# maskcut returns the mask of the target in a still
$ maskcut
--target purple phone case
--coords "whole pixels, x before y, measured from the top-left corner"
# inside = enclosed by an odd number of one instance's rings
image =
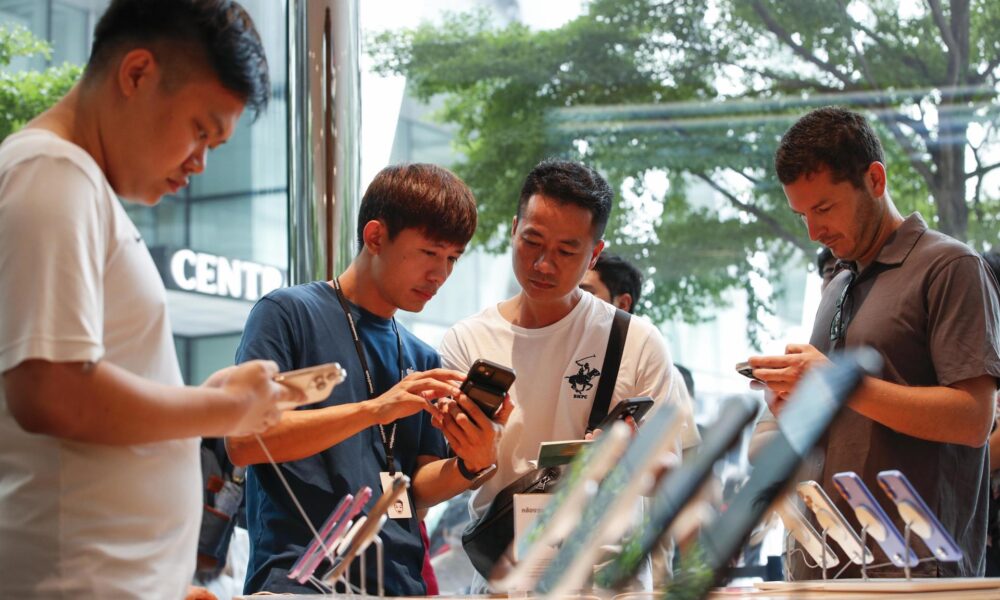
[[[951,535],[943,526],[911,484],[904,474],[897,470],[881,471],[877,476],[879,483],[883,490],[893,501],[899,510],[901,502],[907,502],[930,526],[930,535],[922,538],[937,560],[948,562],[959,562],[963,557],[963,553]]]
[[[907,552],[903,538],[898,529],[875,499],[860,477],[855,472],[844,472],[833,475],[833,481],[839,492],[852,507],[857,515],[859,509],[866,509],[883,527],[886,531],[886,536],[884,540],[877,540],[872,535],[867,536],[876,541],[894,565],[901,568],[906,566],[913,567],[917,565],[919,561],[912,548]],[[904,556],[907,557],[904,563]]]

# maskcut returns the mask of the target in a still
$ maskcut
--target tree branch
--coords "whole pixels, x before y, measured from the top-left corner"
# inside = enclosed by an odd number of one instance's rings
[[[982,166],[975,148],[973,150],[977,162],[980,166],[974,170],[967,173],[965,177],[966,180],[976,177],[981,177],[993,170],[1000,168],[1000,162],[996,162],[986,166]]]
[[[919,57],[912,54],[907,51],[901,52],[892,46],[876,32],[852,18],[845,10],[845,16],[854,28],[864,33],[880,48],[886,53],[892,53],[903,64],[916,71],[926,79],[931,79],[931,74],[927,64],[922,61]],[[897,37],[892,36],[896,43],[905,47],[905,46]]]
[[[932,190],[936,187],[936,178],[934,174],[926,163],[915,158],[918,151],[912,143],[908,136],[900,128],[898,122],[887,119],[882,119],[894,137],[907,153],[907,157],[911,167],[923,177]]]
[[[776,21],[759,0],[753,0],[752,5],[755,11],[770,31],[793,50],[796,54],[805,60],[819,67],[846,85],[852,85],[850,78],[839,72],[834,64],[821,59],[805,49],[801,44],[795,43],[790,34]]]
[[[701,179],[714,189],[725,197],[735,206],[740,209],[755,216],[758,220],[766,225],[781,238],[807,253],[810,249],[796,236],[787,231],[776,219],[760,209],[750,204],[743,202],[732,193],[721,186],[713,179],[705,174],[700,172],[692,172],[692,174]]]
[[[940,0],[927,0],[929,6],[931,10],[934,21],[942,35],[942,39],[948,51],[948,63],[947,80],[951,86],[957,85],[959,77],[959,70],[961,57],[961,53],[948,21],[945,16],[942,8]]]

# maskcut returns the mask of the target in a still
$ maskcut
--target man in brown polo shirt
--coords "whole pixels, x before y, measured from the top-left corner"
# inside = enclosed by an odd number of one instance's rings
[[[828,247],[848,268],[837,274],[822,296],[809,344],[788,344],[785,355],[750,357],[755,376],[768,384],[770,410],[776,414],[802,374],[832,351],[865,345],[880,351],[885,363],[881,378],[868,377],[846,411],[834,422],[826,438],[820,484],[860,531],[852,512],[831,484],[834,472],[856,471],[903,531],[896,509],[878,488],[876,473],[897,468],[907,476],[966,554],[961,563],[922,562],[913,573],[924,576],[979,576],[983,575],[989,466],[986,443],[991,428],[1000,364],[1000,309],[996,285],[979,255],[962,243],[929,228],[918,213],[903,218],[889,197],[884,156],[878,137],[862,116],[839,108],[820,108],[803,117],[784,135],[774,162],[791,209],[802,218],[812,239]],[[872,576],[901,576],[900,570],[890,567],[869,571]],[[777,427],[771,419],[759,423],[758,433]],[[919,557],[930,556],[921,541],[913,544]],[[794,564],[796,577],[818,577]],[[872,542],[876,564],[888,561]]]

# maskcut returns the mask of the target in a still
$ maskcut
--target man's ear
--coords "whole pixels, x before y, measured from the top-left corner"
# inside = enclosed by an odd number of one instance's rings
[[[364,244],[364,249],[367,249],[371,254],[375,255],[379,254],[386,240],[388,232],[384,223],[379,220],[370,220],[365,225],[363,229],[362,237]]]
[[[605,246],[605,240],[599,240],[595,246],[592,253],[591,260],[590,258],[588,269],[592,271],[596,265],[597,260]]]
[[[518,223],[518,218],[516,214],[512,219],[511,230],[511,236],[512,240],[513,238],[516,233],[516,231]]]
[[[886,187],[886,171],[885,167],[881,162],[875,161],[870,164],[865,176],[865,182],[868,187],[873,197],[878,198],[884,195]]]
[[[125,53],[120,60],[116,79],[119,90],[124,97],[132,97],[141,89],[150,85],[159,85],[159,81],[162,74],[159,65],[154,56],[148,49],[136,48]]]
[[[632,305],[633,301],[631,294],[626,292],[619,295],[613,298],[612,304],[626,312],[631,312]]]

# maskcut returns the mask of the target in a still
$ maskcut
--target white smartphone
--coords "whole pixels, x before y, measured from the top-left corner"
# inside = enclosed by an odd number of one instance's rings
[[[346,372],[337,362],[308,367],[301,369],[279,373],[273,377],[273,381],[301,390],[306,398],[301,402],[293,403],[289,406],[282,406],[281,409],[289,409],[322,401],[329,397],[334,387],[343,381],[346,376]]]
[[[786,497],[775,504],[775,510],[781,519],[784,526],[793,536],[805,552],[810,555],[813,561],[822,568],[830,569],[838,565],[840,561],[836,554],[829,546],[824,544],[821,536],[802,514],[790,497]]]
[[[814,481],[806,481],[798,484],[796,490],[808,508],[815,516],[821,528],[826,530],[828,538],[835,540],[850,560],[856,564],[871,564],[874,560],[874,556],[868,548],[863,548],[860,538],[843,515],[836,507],[819,484]]]

